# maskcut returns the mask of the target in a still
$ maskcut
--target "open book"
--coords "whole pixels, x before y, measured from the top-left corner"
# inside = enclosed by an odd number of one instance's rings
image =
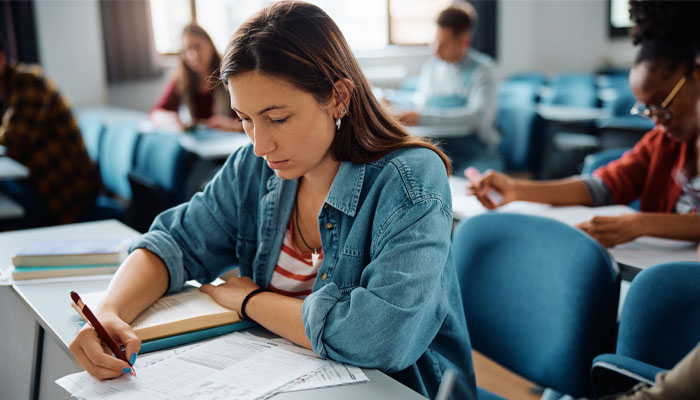
[[[138,337],[143,341],[166,337],[234,323],[241,321],[236,311],[224,307],[215,302],[212,297],[205,293],[200,292],[198,288],[188,287],[180,292],[162,297],[143,312],[132,322],[131,326]],[[89,293],[82,296],[83,301],[93,310],[97,307],[106,294],[106,291]]]

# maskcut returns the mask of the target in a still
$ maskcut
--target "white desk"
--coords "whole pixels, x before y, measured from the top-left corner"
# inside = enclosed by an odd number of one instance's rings
[[[437,125],[418,125],[416,126],[409,126],[405,127],[412,135],[429,137],[434,138],[445,138],[463,136],[467,134],[467,130],[462,126],[453,126],[447,125],[443,126]]]
[[[193,132],[187,132],[181,135],[180,140],[180,145],[188,151],[195,154],[202,159],[225,159],[237,149],[250,143],[249,139],[244,133],[228,132],[212,130],[198,130]]]
[[[23,207],[12,199],[0,192],[0,219],[20,218],[24,215],[25,211]]]
[[[7,179],[5,180],[14,179],[24,179],[29,177],[29,169],[25,166],[14,160],[6,156],[0,156],[0,180]]]
[[[646,268],[656,265],[669,262],[695,262],[699,260],[696,251],[697,243],[691,242],[643,237],[631,242],[608,249],[609,253],[620,267],[623,279],[630,280],[637,273]],[[548,205],[528,202],[514,202],[499,208],[496,212],[510,212],[537,215],[555,219],[573,226],[589,219],[595,215],[617,215],[636,212],[627,206],[616,206],[593,208],[580,206],[572,207],[553,207]],[[488,212],[475,197],[466,194],[467,180],[459,177],[450,177],[450,184],[452,193],[453,217],[457,220],[465,219],[470,217]]]
[[[13,321],[12,329],[3,329],[4,344],[0,348],[0,360],[14,368],[0,368],[0,387],[2,391],[0,398],[17,399],[68,399],[69,395],[54,383],[55,379],[70,373],[80,371],[81,367],[75,362],[67,347],[79,328],[74,311],[69,306],[68,291],[86,292],[106,289],[109,279],[102,279],[70,282],[40,283],[25,282],[14,286],[14,294],[9,286],[0,286],[0,317],[4,321]],[[116,221],[112,220],[12,232],[0,233],[0,265],[8,265],[14,253],[33,241],[58,237],[84,238],[89,237],[136,237],[138,233]],[[347,400],[368,399],[425,399],[417,393],[377,370],[363,369],[371,382],[353,385],[282,394],[273,398],[282,400],[321,399],[343,399]]]
[[[576,123],[596,120],[598,119],[610,117],[611,115],[609,110],[601,108],[589,107],[575,107],[558,105],[538,104],[536,110],[537,112],[544,120],[561,123]]]

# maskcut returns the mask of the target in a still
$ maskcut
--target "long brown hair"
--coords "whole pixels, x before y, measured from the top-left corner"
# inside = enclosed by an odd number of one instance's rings
[[[211,62],[209,66],[209,75],[207,80],[208,88],[211,91],[214,98],[214,107],[213,114],[220,115],[230,115],[230,105],[227,91],[216,77],[222,59],[211,38],[207,32],[200,26],[195,24],[189,24],[183,28],[181,36],[190,35],[197,36],[205,40],[212,46],[213,54]],[[199,77],[196,72],[187,66],[182,57],[180,58],[177,83],[179,92],[183,102],[187,107],[193,119],[195,116],[195,102],[198,92],[198,83]]]
[[[413,136],[406,131],[373,96],[369,85],[340,30],[330,17],[318,7],[309,3],[293,1],[282,1],[273,4],[255,14],[242,24],[227,45],[221,66],[221,78],[225,83],[230,78],[245,72],[258,71],[285,78],[300,89],[312,94],[321,104],[329,101],[335,89],[333,84],[340,79],[349,79],[353,84],[347,118],[336,133],[331,148],[333,158],[339,161],[351,161],[357,163],[373,162],[392,151],[408,147],[424,147],[432,150],[440,156],[449,175],[451,171],[450,161],[442,151],[427,139]]]

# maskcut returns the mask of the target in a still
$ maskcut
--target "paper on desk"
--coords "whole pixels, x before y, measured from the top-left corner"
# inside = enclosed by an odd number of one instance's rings
[[[282,388],[281,392],[290,392],[320,388],[344,385],[369,381],[369,379],[364,373],[361,368],[334,361],[324,367],[294,381]],[[294,346],[291,342],[282,338],[270,339],[273,342],[289,346]],[[303,348],[295,347],[300,351],[313,356],[317,356],[311,351]],[[247,334],[256,338],[254,335],[244,332],[242,334]]]
[[[235,332],[209,341],[143,356],[138,359],[134,367],[137,373],[137,378],[127,375],[108,381],[98,381],[84,372],[65,376],[55,382],[79,399],[101,398],[118,400],[184,399],[190,400],[205,399],[257,399],[270,397],[286,384],[328,365],[333,362],[304,354],[303,349],[269,341],[255,340],[242,333]]]

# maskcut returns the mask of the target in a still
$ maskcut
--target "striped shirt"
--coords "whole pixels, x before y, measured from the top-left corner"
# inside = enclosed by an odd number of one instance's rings
[[[311,293],[314,282],[323,259],[323,251],[319,248],[319,257],[315,265],[312,262],[311,253],[304,254],[297,248],[292,239],[292,224],[291,221],[286,231],[281,252],[270,282],[269,289],[276,293],[291,297],[304,298]]]

